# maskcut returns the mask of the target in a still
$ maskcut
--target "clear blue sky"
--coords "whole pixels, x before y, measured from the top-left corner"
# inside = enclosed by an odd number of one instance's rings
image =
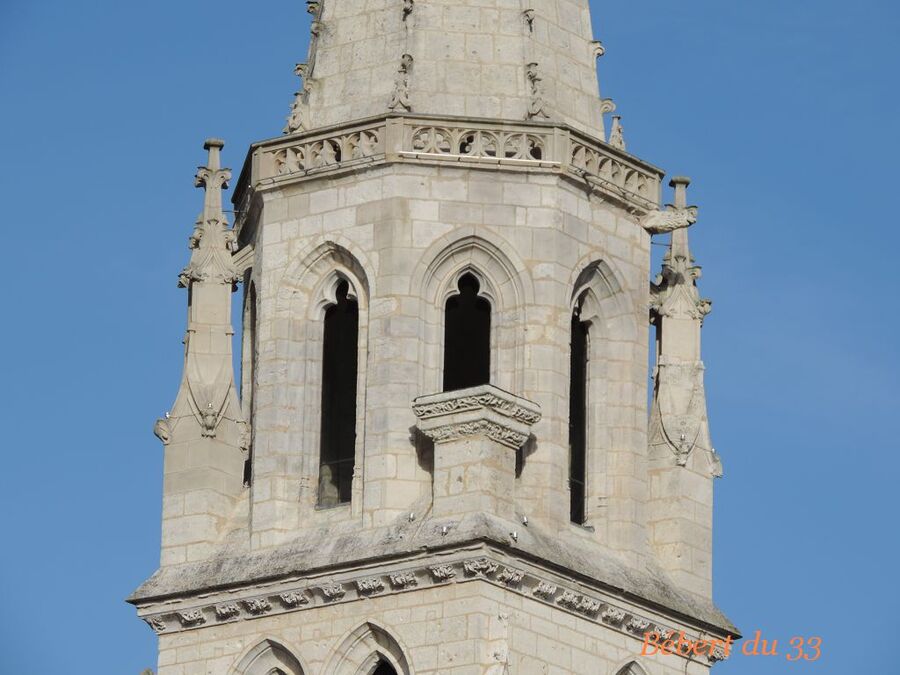
[[[594,1],[595,32],[609,50],[600,63],[603,93],[617,100],[632,151],[672,172],[694,177],[691,194],[702,213],[692,233],[696,258],[705,267],[701,290],[716,302],[703,334],[713,435],[727,472],[716,491],[716,599],[742,629],[785,641],[795,635],[823,637],[824,656],[813,665],[737,657],[715,671],[722,674],[898,672],[890,632],[896,623],[898,547],[898,318],[895,303],[897,205],[899,4],[892,0]],[[179,384],[186,299],[175,280],[187,257],[186,240],[202,201],[191,180],[207,135],[224,137],[226,163],[239,171],[248,143],[280,133],[296,83],[291,67],[305,58],[309,20],[302,1],[245,2],[0,0],[0,186],[6,281],[0,336],[3,469],[0,478],[4,541],[0,564],[0,672],[133,675],[155,664],[155,637],[122,599],[154,570],[158,554],[162,451],[151,430],[154,419],[170,406]]]

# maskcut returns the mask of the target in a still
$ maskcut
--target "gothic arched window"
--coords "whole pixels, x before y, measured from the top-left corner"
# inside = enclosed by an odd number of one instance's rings
[[[333,506],[349,502],[351,495],[356,440],[359,313],[358,301],[352,297],[348,281],[342,280],[337,285],[334,303],[325,310],[323,339],[320,455],[318,499],[319,506]]]
[[[480,285],[478,280],[472,273],[466,273],[458,280],[458,293],[450,297],[445,304],[444,364],[443,373],[443,391],[452,391],[490,383],[490,357],[491,303],[486,299],[479,296]]]
[[[589,323],[581,321],[581,302],[573,312],[571,319],[570,365],[569,411],[569,452],[570,520],[582,525],[585,521],[587,430],[587,393],[589,350]]]
[[[388,662],[384,660],[380,660],[375,668],[370,675],[397,675],[396,671]]]
[[[245,296],[244,317],[242,333],[242,347],[241,396],[244,418],[248,421],[252,420],[257,363],[258,339],[257,314],[257,296],[255,284],[251,281],[245,285]],[[252,479],[252,442],[245,461],[243,481],[245,486],[249,486]]]

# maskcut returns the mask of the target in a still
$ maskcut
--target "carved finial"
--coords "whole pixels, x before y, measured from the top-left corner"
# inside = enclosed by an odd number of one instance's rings
[[[530,33],[534,31],[535,10],[530,8],[524,10],[522,14],[527,27]]]
[[[674,190],[674,205],[676,209],[681,210],[687,207],[687,189],[691,182],[690,177],[680,176],[676,176],[671,179],[669,184]]]
[[[401,108],[407,111],[411,111],[410,95],[409,88],[409,77],[412,67],[414,59],[410,54],[405,54],[401,57],[401,61],[396,75],[394,88],[391,99],[388,105],[389,109],[394,110]]]
[[[538,117],[547,118],[550,117],[546,110],[546,104],[543,95],[542,77],[540,73],[539,64],[536,62],[532,62],[526,65],[526,75],[531,90],[529,107],[526,119],[533,119]]]
[[[621,123],[621,115],[617,115],[613,117],[613,122],[608,141],[609,145],[621,150],[626,150],[626,144],[624,138],[623,127]]]
[[[204,148],[209,152],[206,166],[199,167],[195,179],[195,186],[203,188],[205,193],[203,211],[196,223],[194,231],[189,239],[189,247],[192,251],[190,262],[179,277],[179,285],[186,288],[193,281],[210,281],[235,285],[239,277],[230,257],[236,247],[236,239],[233,231],[228,228],[228,223],[222,208],[222,190],[227,189],[231,174],[230,169],[220,167],[220,151],[225,146],[222,140],[212,138],[205,141]]]
[[[594,56],[598,59],[603,56],[606,52],[606,48],[600,40],[593,40],[591,43],[592,49]]]
[[[402,20],[406,21],[407,19],[412,13],[414,9],[414,0],[403,0]]]
[[[304,63],[297,63],[294,70],[295,75],[301,78],[301,85],[299,91],[295,92],[295,97],[283,133],[288,134],[294,133],[307,129],[306,100],[309,88],[308,75],[308,64]]]

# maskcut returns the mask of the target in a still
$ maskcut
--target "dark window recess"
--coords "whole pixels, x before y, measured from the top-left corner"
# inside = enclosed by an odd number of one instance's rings
[[[242,396],[249,396],[249,401],[247,407],[248,413],[252,418],[253,412],[253,402],[255,382],[257,341],[257,301],[255,285],[251,283],[248,288],[245,313],[245,319],[243,340],[248,339],[248,331],[250,344],[249,351],[250,364],[242,363],[242,368],[249,367],[250,379],[242,378],[242,383],[248,380],[248,392],[241,391]],[[251,444],[244,464],[243,479],[243,485],[249,487],[252,481],[253,449]]]
[[[373,672],[372,670],[372,675],[397,675],[396,671],[390,664],[383,660],[380,660],[377,666]]]
[[[472,274],[464,274],[458,282],[459,294],[448,299],[445,308],[443,391],[451,391],[486,384],[490,382],[490,351],[491,305],[487,300],[478,296],[479,282]]]
[[[569,442],[570,450],[569,473],[570,497],[570,520],[581,525],[585,522],[586,446],[586,400],[588,353],[588,324],[580,321],[578,309],[572,314],[571,329],[570,375]]]
[[[337,303],[326,310],[324,324],[322,380],[320,462],[318,500],[319,506],[333,506],[350,501],[355,452],[358,355],[358,302],[348,297],[349,287],[348,282],[341,282],[337,289]]]

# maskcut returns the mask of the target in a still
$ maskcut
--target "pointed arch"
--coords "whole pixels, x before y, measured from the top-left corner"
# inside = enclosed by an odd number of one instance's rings
[[[459,281],[467,276],[475,277],[478,284],[478,296],[491,304],[490,351],[490,382],[513,393],[521,393],[524,381],[524,353],[526,321],[526,307],[533,302],[533,288],[527,269],[510,244],[491,233],[480,230],[476,236],[470,228],[459,228],[438,240],[425,252],[411,278],[410,294],[420,297],[423,339],[420,346],[420,361],[422,365],[420,384],[421,392],[437,392],[442,388],[445,308],[448,299],[459,293]]]
[[[640,664],[637,661],[633,660],[613,671],[613,675],[649,675],[648,671]]]
[[[373,675],[378,671],[384,672],[389,667],[398,675],[413,675],[404,649],[388,630],[371,621],[366,621],[346,635],[335,650],[322,671],[323,675]]]
[[[287,484],[271,491],[287,495],[295,491],[297,484],[305,486],[299,507],[285,500],[278,518],[287,524],[320,506],[348,506],[353,516],[361,513],[363,451],[365,439],[365,408],[369,313],[374,274],[370,260],[350,242],[338,235],[315,239],[290,259],[275,289],[272,315],[261,322],[270,348],[260,355],[260,379],[271,391],[265,396],[272,404],[260,424],[272,423],[288,429],[288,439],[274,450],[280,456],[268,458],[267,465],[277,467],[278,475],[272,478]],[[349,454],[342,449],[335,461],[341,461],[340,480],[336,480],[334,467],[322,471],[323,385],[326,326],[330,308],[350,302],[356,324],[355,392],[347,388],[356,404],[340,408],[342,413],[354,416],[353,420],[342,420],[342,426],[355,432],[341,442],[350,444]],[[332,487],[336,484],[338,497],[322,502],[322,489],[324,475],[332,477],[324,483]],[[333,518],[346,518],[346,510],[333,513]]]
[[[569,474],[570,513],[573,522],[590,525],[602,532],[605,525],[603,514],[608,513],[600,505],[609,506],[616,484],[608,472],[611,461],[609,455],[616,449],[610,444],[623,419],[634,415],[634,410],[647,405],[636,399],[640,394],[630,384],[634,379],[633,366],[642,357],[636,353],[639,342],[638,321],[633,300],[616,270],[607,260],[586,261],[573,277],[570,301],[571,327],[572,331],[568,395],[569,399],[570,443]],[[621,392],[635,390],[634,400],[623,400]]]
[[[251,648],[231,671],[231,675],[305,675],[305,671],[297,657],[283,645],[271,639],[264,639]]]

